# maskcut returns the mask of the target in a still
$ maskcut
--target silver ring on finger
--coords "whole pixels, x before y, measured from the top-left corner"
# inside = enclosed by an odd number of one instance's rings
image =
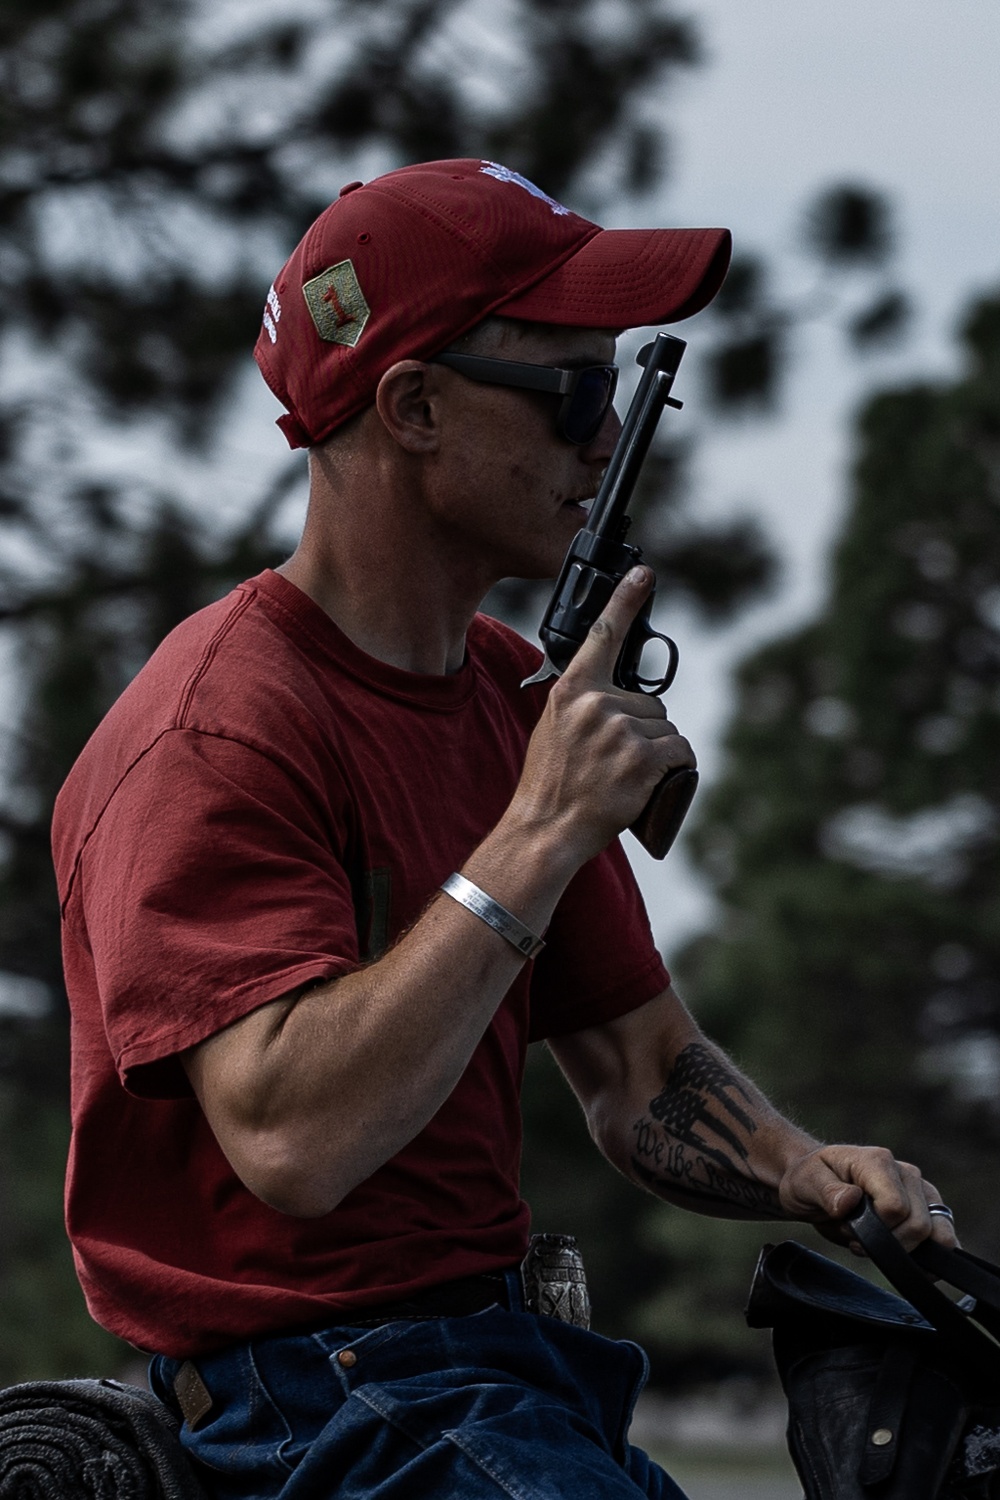
[[[955,1216],[952,1210],[946,1205],[942,1203],[931,1203],[927,1205],[927,1210],[930,1215],[935,1216],[943,1217],[954,1223]]]

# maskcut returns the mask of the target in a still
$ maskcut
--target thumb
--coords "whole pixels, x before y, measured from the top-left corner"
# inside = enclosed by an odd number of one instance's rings
[[[825,1195],[829,1208],[829,1214],[832,1219],[837,1220],[846,1218],[860,1207],[863,1197],[863,1191],[860,1186],[853,1184],[840,1184],[839,1186],[826,1188]]]
[[[618,584],[601,614],[595,621],[563,676],[563,680],[571,679],[580,682],[610,683],[617,660],[629,629],[649,594],[653,583],[653,572],[646,566],[636,566],[631,569]]]

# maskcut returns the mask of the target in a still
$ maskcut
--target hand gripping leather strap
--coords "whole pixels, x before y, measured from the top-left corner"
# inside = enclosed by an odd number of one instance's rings
[[[1000,1379],[1000,1347],[970,1321],[967,1315],[945,1296],[911,1258],[876,1214],[870,1199],[865,1197],[863,1210],[849,1221],[850,1227],[875,1265],[896,1289],[904,1297],[934,1325],[953,1354],[967,1360],[993,1380]]]

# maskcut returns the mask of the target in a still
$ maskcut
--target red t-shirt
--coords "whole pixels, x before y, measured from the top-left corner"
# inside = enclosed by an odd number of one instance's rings
[[[264,1003],[307,983],[341,976],[394,940],[498,820],[513,793],[546,689],[518,687],[539,660],[535,649],[491,618],[475,618],[462,670],[445,678],[412,674],[372,659],[355,647],[311,600],[281,576],[268,570],[182,624],[166,639],[89,740],[57,800],[53,831],[72,1022],[72,1140],[67,1191],[67,1224],[88,1306],[98,1322],[140,1347],[182,1358],[249,1337],[326,1321],[451,1279],[502,1268],[524,1255],[530,1214],[518,1190],[521,1131],[519,1096],[526,1042],[610,1021],[652,998],[668,984],[628,862],[617,843],[582,869],[558,905],[541,958],[523,966],[449,1099],[417,1137],[323,1218],[292,1218],[265,1205],[244,1187],[222,1155],[176,1056]]]

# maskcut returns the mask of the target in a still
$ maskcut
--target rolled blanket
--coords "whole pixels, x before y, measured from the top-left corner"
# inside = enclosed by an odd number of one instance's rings
[[[27,1383],[0,1390],[0,1500],[205,1500],[178,1440],[178,1428],[170,1413],[152,1394],[109,1378]]]

